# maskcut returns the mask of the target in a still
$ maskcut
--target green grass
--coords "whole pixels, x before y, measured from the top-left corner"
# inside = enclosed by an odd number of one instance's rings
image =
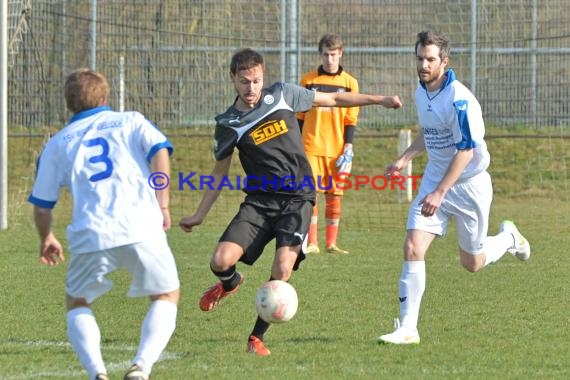
[[[224,300],[219,309],[207,314],[198,310],[198,300],[202,291],[216,280],[207,267],[211,251],[242,197],[238,192],[226,192],[215,207],[205,225],[186,235],[175,226],[168,234],[179,268],[183,288],[177,327],[163,360],[155,365],[153,379],[501,379],[568,379],[568,353],[570,346],[568,307],[570,290],[568,253],[570,215],[567,198],[566,140],[525,139],[490,140],[496,195],[491,216],[491,232],[496,231],[501,218],[513,218],[532,245],[533,257],[524,263],[510,256],[474,275],[459,266],[454,227],[446,238],[435,241],[427,260],[428,281],[420,316],[421,345],[403,347],[378,345],[375,337],[392,330],[392,319],[398,315],[397,297],[407,205],[396,202],[396,196],[389,192],[362,191],[346,193],[339,245],[352,251],[348,256],[319,255],[309,257],[292,279],[300,298],[299,312],[290,323],[272,326],[265,339],[273,355],[263,359],[245,353],[246,340],[255,320],[254,295],[258,286],[268,278],[273,248],[271,243],[255,267],[239,266],[247,280],[237,294]],[[65,264],[51,269],[38,264],[38,241],[30,218],[31,208],[25,201],[40,139],[13,139],[11,146],[10,227],[0,233],[2,264],[0,268],[0,379],[81,379],[87,377],[66,341],[64,299]],[[148,304],[147,300],[125,298],[129,278],[122,271],[111,275],[117,285],[109,294],[96,302],[94,309],[102,331],[104,356],[109,366],[111,378],[120,379],[136,349],[140,325]],[[361,138],[357,144],[355,170],[364,173],[381,171],[393,156],[394,138]],[[207,174],[212,163],[207,151],[209,139],[174,139],[177,149],[172,171],[200,170]],[[201,195],[198,191],[173,192],[173,220],[192,212]],[[65,196],[56,209],[56,231],[62,242],[69,212],[69,199]]]

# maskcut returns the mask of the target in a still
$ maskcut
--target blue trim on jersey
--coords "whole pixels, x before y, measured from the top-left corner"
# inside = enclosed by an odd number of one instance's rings
[[[100,112],[105,111],[110,111],[112,110],[109,106],[105,105],[106,106],[102,106],[93,108],[76,113],[70,120],[68,124],[72,123],[76,121],[93,115]]]
[[[459,100],[453,103],[457,116],[460,131],[462,138],[460,142],[455,145],[458,150],[465,150],[474,148],[476,145],[475,141],[473,141],[471,134],[469,122],[467,114],[468,104],[468,100]]]
[[[168,149],[169,155],[171,155],[173,151],[173,146],[168,139],[166,141],[155,145],[152,147],[147,155],[147,161],[150,162],[152,158],[159,150],[164,148]]]
[[[453,69],[449,69],[446,73],[446,76],[447,78],[442,87],[443,88],[448,87],[452,82],[456,80],[456,75]]]
[[[56,201],[47,201],[37,198],[30,194],[29,198],[28,196],[28,201],[36,206],[48,209],[52,209],[55,207]]]

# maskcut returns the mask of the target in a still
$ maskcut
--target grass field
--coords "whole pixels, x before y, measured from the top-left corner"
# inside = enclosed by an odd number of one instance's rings
[[[407,205],[398,203],[394,194],[366,190],[346,193],[340,245],[351,250],[350,256],[312,255],[291,280],[301,298],[297,316],[287,324],[273,326],[265,338],[272,355],[264,359],[245,353],[246,340],[255,320],[254,295],[258,286],[269,277],[272,246],[254,267],[240,266],[247,279],[240,291],[211,313],[203,313],[197,308],[200,293],[215,280],[208,268],[209,257],[218,237],[242,196],[237,191],[224,194],[204,225],[187,235],[175,227],[168,233],[179,267],[183,294],[180,306],[177,330],[160,362],[155,365],[152,379],[570,379],[569,344],[570,265],[566,248],[570,246],[568,194],[567,142],[563,139],[529,139],[489,139],[496,194],[491,216],[491,233],[496,231],[501,218],[513,218],[532,245],[533,257],[524,263],[510,256],[474,275],[459,267],[453,226],[447,238],[436,241],[427,257],[428,282],[420,317],[421,345],[408,347],[378,345],[375,337],[392,330],[392,319],[398,315],[397,297]],[[66,265],[50,268],[39,265],[37,254],[38,242],[30,216],[31,208],[25,201],[33,175],[33,166],[42,138],[11,139],[10,152],[10,227],[0,233],[2,264],[0,268],[0,380],[33,379],[82,379],[87,377],[67,342],[65,333],[64,284]],[[147,300],[125,298],[128,280],[124,273],[113,273],[116,287],[94,305],[103,338],[103,351],[112,380],[121,378],[136,349],[140,324],[148,305]],[[394,154],[394,138],[361,138],[356,149],[355,172],[380,171]],[[206,173],[210,169],[209,140],[177,138],[173,171],[196,169]],[[193,211],[200,192],[173,192],[173,220]],[[65,196],[56,209],[56,232],[63,241],[69,201]]]

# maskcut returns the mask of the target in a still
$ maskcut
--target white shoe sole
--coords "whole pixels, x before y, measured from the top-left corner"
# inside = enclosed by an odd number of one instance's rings
[[[526,261],[530,258],[531,252],[530,245],[528,241],[519,231],[515,224],[511,221],[503,221],[500,226],[499,232],[504,232],[511,233],[515,237],[515,241],[519,242],[515,246],[515,247],[508,249],[508,252],[522,261]]]
[[[411,344],[420,344],[420,338],[418,334],[405,334],[401,332],[394,332],[394,333],[383,335],[377,338],[378,343],[398,344],[402,345]]]

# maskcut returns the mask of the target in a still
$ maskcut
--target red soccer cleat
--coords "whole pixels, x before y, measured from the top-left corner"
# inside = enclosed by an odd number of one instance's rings
[[[266,347],[263,341],[257,337],[252,335],[251,335],[248,340],[248,352],[251,353],[261,356],[269,356],[270,352]]]
[[[221,282],[219,282],[204,291],[203,295],[201,296],[199,306],[202,311],[210,311],[217,307],[219,303],[223,298],[236,292],[241,284],[243,283],[244,277],[240,274],[240,280],[238,284],[235,288],[230,291],[226,291],[224,290]]]

